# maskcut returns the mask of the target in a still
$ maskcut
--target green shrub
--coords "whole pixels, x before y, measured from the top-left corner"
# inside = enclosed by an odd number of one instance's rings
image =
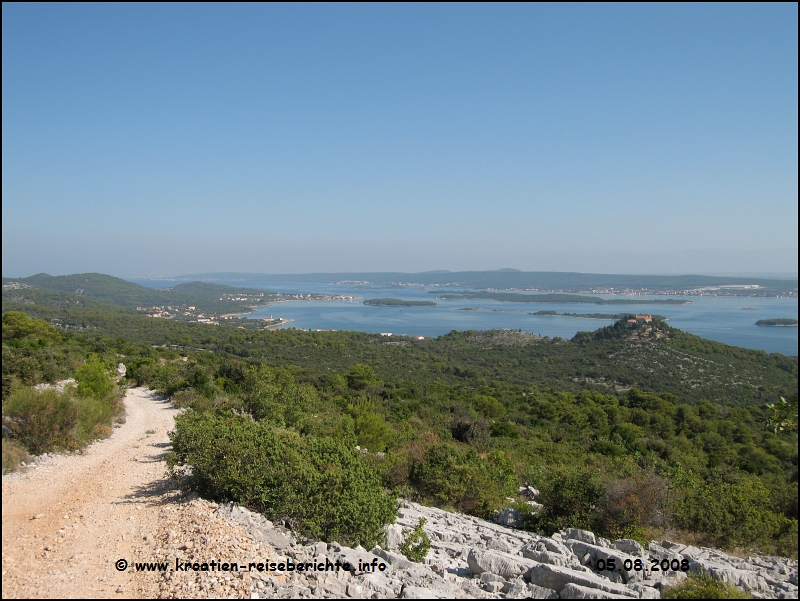
[[[491,424],[490,430],[491,436],[496,437],[519,438],[519,431],[516,425],[510,422],[496,422]]]
[[[412,474],[412,482],[421,493],[439,505],[454,506],[467,492],[471,478],[470,466],[466,464],[463,457],[455,447],[444,444],[439,444],[428,449],[420,463],[414,467]]]
[[[174,393],[171,398],[171,401],[173,405],[179,408],[187,408],[192,406],[197,396],[196,390],[190,388],[190,389],[181,390]]]
[[[98,355],[91,355],[88,361],[81,367],[76,372],[75,378],[78,383],[78,393],[82,396],[88,396],[97,399],[103,399],[115,388],[115,384],[113,380],[108,377],[106,368]]]
[[[598,475],[592,472],[566,468],[557,468],[551,472],[541,486],[540,502],[546,507],[531,518],[531,525],[534,530],[547,534],[551,534],[565,528],[578,528],[594,531],[599,530],[601,515],[599,507],[606,495],[606,489]]]
[[[476,419],[457,417],[450,423],[450,430],[454,439],[481,449],[485,448],[489,441],[490,437],[490,427],[488,421],[482,418]]]
[[[718,481],[709,483],[689,492],[682,501],[675,506],[675,516],[678,525],[683,528],[704,533],[710,537],[715,544],[723,546],[744,545],[768,545],[786,530],[790,522],[797,524],[797,520],[791,520],[774,512],[768,489],[757,478],[747,477],[734,482]]]
[[[74,442],[79,446],[101,438],[106,438],[112,433],[111,424],[115,413],[114,408],[113,397],[110,395],[105,398],[98,399],[93,397],[78,397],[73,399],[78,408],[79,426],[73,433]]]
[[[503,404],[495,398],[487,395],[477,395],[473,400],[473,404],[476,410],[485,417],[491,419],[498,419],[504,416],[506,412],[506,410]]]
[[[662,599],[747,599],[752,597],[728,583],[713,580],[709,575],[703,573],[701,574],[690,574],[686,581],[674,587],[665,588],[662,592]]]
[[[21,388],[11,394],[3,404],[3,423],[11,430],[12,436],[25,446],[34,455],[60,449],[74,450],[81,447],[95,439],[107,437],[111,432],[112,419],[121,413],[121,400],[110,394],[103,398],[85,397],[75,397],[74,388],[67,388],[63,393],[52,389],[37,391],[31,388]]]
[[[58,448],[70,448],[74,446],[74,434],[80,422],[80,410],[73,398],[70,390],[60,393],[51,389],[39,392],[31,388],[24,388],[13,392],[3,404],[3,421],[17,439],[32,453],[36,455]]]
[[[421,494],[424,500],[440,506],[456,508],[463,512],[486,516],[491,514],[502,504],[505,497],[515,492],[516,479],[514,472],[514,465],[501,451],[493,451],[484,459],[472,447],[464,451],[451,444],[438,444],[430,447],[425,451],[421,461],[413,466],[410,477],[412,483]]]
[[[385,451],[391,440],[392,433],[382,416],[375,412],[367,410],[357,412],[354,418],[354,424],[355,432],[359,445],[366,448],[371,451]]]
[[[256,421],[266,420],[279,427],[292,427],[299,431],[306,425],[309,417],[318,406],[318,395],[313,386],[298,384],[293,375],[287,371],[263,366],[249,370],[245,377],[244,388],[246,392],[245,406]]]
[[[346,441],[331,438],[303,437],[296,432],[277,428],[267,422],[256,422],[241,416],[222,416],[191,411],[176,419],[176,428],[172,434],[173,450],[168,456],[167,462],[173,478],[182,479],[182,466],[190,466],[190,476],[183,478],[183,487],[211,499],[235,501],[262,513],[273,520],[285,520],[297,532],[312,539],[337,540],[353,545],[360,544],[368,548],[382,541],[384,523],[393,523],[396,513],[396,502],[383,491],[376,473]]]
[[[413,530],[403,529],[403,541],[400,547],[401,553],[409,560],[415,562],[422,562],[429,552],[430,546],[430,539],[424,531],[423,527],[426,522],[426,518],[419,518],[418,524]]]

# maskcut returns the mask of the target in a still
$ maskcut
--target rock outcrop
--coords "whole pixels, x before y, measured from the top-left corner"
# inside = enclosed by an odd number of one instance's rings
[[[251,572],[251,598],[426,598],[659,599],[663,588],[684,582],[688,573],[703,572],[761,598],[798,598],[797,562],[785,558],[763,557],[736,558],[712,549],[692,547],[666,541],[649,543],[647,550],[634,540],[608,541],[584,530],[568,529],[547,537],[472,517],[401,501],[397,523],[386,527],[386,544],[370,550],[346,547],[334,541],[302,544],[290,532],[243,508],[230,505],[219,506],[218,513],[246,527],[255,540],[269,544],[279,556],[267,558],[272,562],[329,562],[350,568],[327,572],[301,571],[265,574]],[[431,540],[431,549],[423,563],[413,563],[399,553],[404,528],[411,530],[422,516],[426,519],[425,530]]]

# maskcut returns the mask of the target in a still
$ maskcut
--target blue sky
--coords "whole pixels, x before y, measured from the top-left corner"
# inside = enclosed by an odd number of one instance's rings
[[[280,272],[513,268],[605,272],[797,272],[798,19],[797,4],[750,5],[41,5],[3,3],[2,146],[3,275],[97,271],[119,275],[160,275],[210,271]]]

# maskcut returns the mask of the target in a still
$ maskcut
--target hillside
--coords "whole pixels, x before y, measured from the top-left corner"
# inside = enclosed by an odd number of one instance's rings
[[[36,301],[37,294],[42,303],[47,301],[36,290],[42,290],[80,297],[119,307],[132,308],[159,308],[174,307],[182,311],[195,306],[195,312],[216,313],[223,312],[230,313],[247,311],[252,305],[265,304],[276,296],[268,291],[197,282],[189,282],[164,289],[151,289],[116,277],[93,273],[62,276],[53,276],[42,274],[16,279],[3,278],[3,290],[14,291],[13,297],[19,302]],[[75,304],[72,296],[63,296],[64,302],[68,299]]]
[[[156,319],[100,307],[57,307],[8,301],[3,306],[3,421],[11,433],[17,463],[25,457],[22,446],[39,452],[78,447],[88,438],[110,432],[108,412],[99,414],[80,391],[38,395],[31,386],[70,378],[102,383],[102,369],[115,373],[120,360],[126,367],[123,381],[157,390],[188,411],[177,419],[168,464],[178,479],[188,464],[193,468],[183,486],[213,500],[234,500],[265,514],[269,520],[286,520],[302,535],[368,546],[376,543],[381,524],[391,519],[391,500],[400,497],[477,516],[491,516],[525,482],[535,482],[546,511],[519,505],[525,528],[546,534],[567,527],[590,529],[608,538],[663,538],[666,530],[689,532],[690,539],[727,548],[741,547],[797,556],[797,359],[739,349],[689,336],[662,323],[629,320],[566,340],[541,338],[517,331],[455,332],[430,341],[347,332],[258,331]],[[53,326],[9,310],[15,308],[45,317]],[[55,417],[63,414],[71,425],[62,427]],[[353,521],[356,510],[370,519]]]
[[[591,335],[579,333],[572,341],[544,338],[503,330],[488,332],[454,332],[436,339],[416,340],[352,332],[307,332],[292,330],[269,332],[247,331],[223,325],[210,329],[204,325],[130,315],[130,309],[85,301],[83,296],[28,290],[3,290],[3,311],[20,310],[68,329],[85,330],[98,335],[154,344],[179,345],[265,360],[275,365],[296,365],[308,370],[343,372],[356,363],[371,364],[380,377],[401,379],[425,385],[435,382],[476,386],[491,382],[578,392],[585,389],[614,393],[632,387],[655,392],[667,392],[692,403],[705,399],[732,407],[775,401],[776,396],[797,394],[798,358],[735,347],[704,339],[666,326],[670,336],[654,339],[604,338],[605,327]],[[20,295],[31,300],[20,302]]]

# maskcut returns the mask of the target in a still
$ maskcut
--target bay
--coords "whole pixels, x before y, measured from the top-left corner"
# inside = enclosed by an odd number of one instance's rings
[[[436,299],[437,294],[454,290],[444,287],[433,288],[360,286],[356,283],[334,283],[269,280],[205,280],[237,287],[247,287],[281,292],[356,296],[354,301],[291,301],[275,303],[258,309],[246,316],[253,318],[274,316],[294,320],[285,326],[313,330],[347,330],[398,335],[436,337],[454,330],[481,330],[508,328],[551,337],[571,338],[577,331],[591,331],[614,322],[612,320],[530,315],[537,311],[555,311],[559,313],[650,313],[667,316],[669,325],[705,338],[737,346],[797,356],[798,352],[798,327],[756,327],[755,322],[760,319],[798,318],[798,298],[696,296],[690,297],[595,295],[606,299],[659,300],[673,298],[692,301],[684,305],[639,304],[623,305],[600,305],[589,303],[524,303],[474,299]],[[388,297],[406,300],[424,300],[437,302],[438,306],[407,307],[365,306],[363,300]],[[175,280],[135,280],[140,284],[157,289],[183,283]]]

